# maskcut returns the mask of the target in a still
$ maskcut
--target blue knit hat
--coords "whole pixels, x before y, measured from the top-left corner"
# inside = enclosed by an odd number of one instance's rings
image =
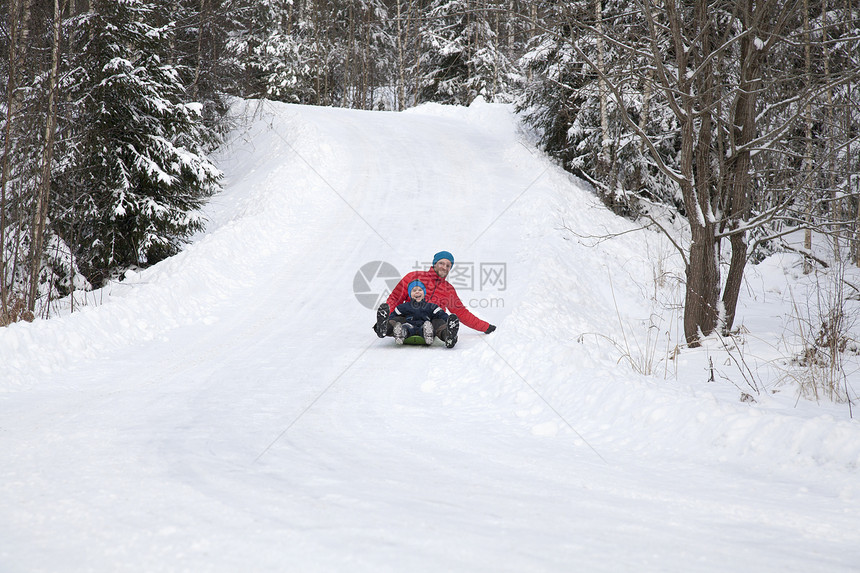
[[[450,252],[446,251],[440,251],[434,255],[433,262],[434,266],[438,261],[442,259],[446,259],[450,260],[452,265],[454,264],[454,257]]]
[[[425,298],[427,294],[427,288],[422,281],[418,280],[414,280],[409,283],[407,289],[407,293],[411,299],[412,298],[411,293],[414,287],[417,286],[421,287],[424,292]]]

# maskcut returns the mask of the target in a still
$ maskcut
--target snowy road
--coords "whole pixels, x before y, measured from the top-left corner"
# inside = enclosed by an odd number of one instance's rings
[[[100,292],[83,312],[0,331],[0,572],[48,571],[393,571],[594,571],[835,572],[860,571],[860,426],[812,407],[791,410],[775,397],[754,409],[733,399],[734,388],[701,385],[700,364],[681,365],[680,381],[634,375],[611,346],[586,342],[582,333],[617,335],[617,316],[640,316],[654,253],[666,248],[660,237],[636,234],[591,247],[559,230],[565,225],[593,235],[629,229],[532,148],[505,108],[478,103],[466,110],[429,106],[399,114],[274,105],[248,110],[249,119],[221,157],[227,189],[208,206],[209,229],[182,254]],[[387,261],[404,274],[443,248],[474,267],[476,284],[461,292],[480,317],[500,326],[490,337],[465,329],[456,349],[396,347],[372,334],[373,311],[359,304],[353,292],[356,271],[369,261]],[[505,284],[479,285],[481,263],[506,270]]]

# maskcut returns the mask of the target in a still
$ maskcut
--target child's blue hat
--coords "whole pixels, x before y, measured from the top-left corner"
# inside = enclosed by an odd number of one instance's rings
[[[411,299],[411,295],[412,289],[416,286],[421,287],[424,292],[425,298],[427,294],[427,288],[422,281],[418,280],[414,280],[409,283],[407,289],[407,293]]]
[[[438,261],[442,259],[446,259],[450,260],[452,265],[454,264],[454,257],[450,252],[446,251],[440,251],[434,255],[433,262],[434,266]]]

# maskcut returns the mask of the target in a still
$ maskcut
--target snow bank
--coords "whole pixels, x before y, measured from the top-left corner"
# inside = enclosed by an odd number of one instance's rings
[[[331,148],[314,136],[313,126],[289,114],[272,116],[271,111],[254,103],[236,105],[237,118],[246,122],[224,150],[221,164],[230,171],[223,193],[213,198],[207,210],[208,229],[177,255],[141,272],[127,271],[123,279],[94,292],[78,294],[75,312],[30,324],[18,322],[0,330],[0,392],[36,384],[41,378],[79,363],[150,340],[164,340],[167,333],[184,326],[214,323],[225,308],[239,308],[248,303],[248,289],[264,279],[271,261],[287,255],[299,234],[297,223],[315,211],[330,204],[330,200],[312,193],[318,184],[307,181],[315,176],[299,161],[282,161],[275,170],[268,167],[272,157],[290,157],[299,146],[303,156],[323,170],[331,165]]]

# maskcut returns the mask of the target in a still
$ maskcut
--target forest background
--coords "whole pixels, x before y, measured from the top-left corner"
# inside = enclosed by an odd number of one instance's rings
[[[229,130],[229,103],[235,98],[260,98],[294,103],[379,110],[401,110],[427,102],[467,105],[477,98],[513,104],[550,154],[569,171],[586,180],[612,211],[666,231],[685,260],[684,336],[691,347],[713,332],[731,333],[745,267],[778,250],[795,249],[781,238],[802,232],[807,267],[856,264],[860,257],[860,96],[856,85],[860,68],[860,11],[855,0],[667,0],[539,2],[503,0],[4,0],[2,7],[2,163],[0,207],[0,324],[49,316],[53,302],[80,290],[96,289],[130,269],[148,266],[172,255],[205,224],[197,209],[220,188],[221,173],[208,157]],[[814,331],[820,345],[840,353],[847,339],[843,304],[837,302]],[[826,237],[833,254],[825,259],[812,253],[813,236]],[[860,295],[858,287],[846,281],[842,298]]]

